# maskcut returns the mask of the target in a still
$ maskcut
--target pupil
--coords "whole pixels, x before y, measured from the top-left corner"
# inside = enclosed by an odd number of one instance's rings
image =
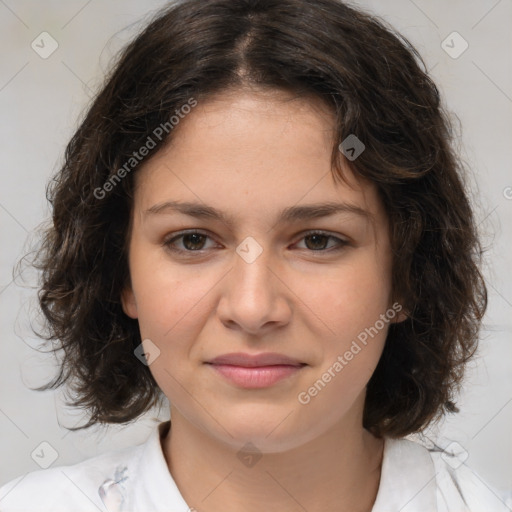
[[[311,235],[307,237],[306,238],[306,244],[308,248],[312,250],[316,250],[325,248],[325,244],[327,237],[326,235],[317,234],[315,235]],[[318,242],[319,238],[323,243],[317,244],[313,243],[314,247],[310,247],[310,244],[307,243],[308,238],[310,240],[315,240]]]
[[[202,246],[201,240],[204,238],[204,235],[191,233],[193,234],[185,234],[183,240],[185,247],[192,250],[196,249],[200,249],[202,247],[196,247],[196,244]],[[192,244],[186,242],[189,241],[192,240]]]

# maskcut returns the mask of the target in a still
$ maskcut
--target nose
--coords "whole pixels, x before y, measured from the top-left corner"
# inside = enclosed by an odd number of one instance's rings
[[[292,310],[290,304],[291,293],[279,271],[279,266],[273,261],[269,251],[265,250],[253,261],[249,263],[237,254],[234,257],[233,267],[223,281],[224,285],[217,309],[218,316],[225,326],[232,329],[238,329],[252,335],[260,335],[269,330],[284,326],[290,321]]]

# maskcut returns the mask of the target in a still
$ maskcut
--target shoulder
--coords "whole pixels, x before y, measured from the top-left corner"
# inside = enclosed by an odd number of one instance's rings
[[[5,512],[51,512],[70,512],[107,511],[104,501],[105,495],[112,486],[122,486],[129,473],[135,471],[141,453],[142,445],[124,449],[108,452],[73,465],[62,466],[31,472],[9,482],[0,488],[0,511]]]
[[[387,480],[391,476],[408,482],[408,490],[404,490],[404,494],[417,495],[415,502],[430,500],[438,512],[481,512],[485,511],[502,512],[510,512],[511,501],[512,495],[497,491],[466,463],[467,453],[458,443],[454,442],[447,445],[444,449],[434,445],[405,439],[394,440],[386,438],[385,459],[387,456]],[[424,510],[413,506],[405,510]]]

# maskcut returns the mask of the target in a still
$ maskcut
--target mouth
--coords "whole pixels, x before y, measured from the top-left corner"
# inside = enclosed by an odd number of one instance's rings
[[[210,361],[206,362],[214,371],[233,384],[239,387],[247,389],[257,389],[269,387],[282,380],[298,374],[303,367],[308,365],[297,360],[281,354],[268,353],[256,355],[252,355],[243,353],[233,353],[220,356]]]

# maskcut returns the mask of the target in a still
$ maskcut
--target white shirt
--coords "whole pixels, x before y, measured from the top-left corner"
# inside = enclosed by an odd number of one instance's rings
[[[168,420],[156,426],[145,443],[137,446],[110,452],[88,459],[75,465],[63,466],[31,472],[8,483],[0,488],[0,512],[188,512],[193,511],[184,500],[169,471],[162,449],[161,441],[170,425]],[[450,457],[444,452],[430,451],[419,443],[404,439],[396,440],[385,438],[380,485],[372,512],[510,512],[512,508],[511,495],[506,506],[505,497],[489,486],[474,472],[454,456]]]

